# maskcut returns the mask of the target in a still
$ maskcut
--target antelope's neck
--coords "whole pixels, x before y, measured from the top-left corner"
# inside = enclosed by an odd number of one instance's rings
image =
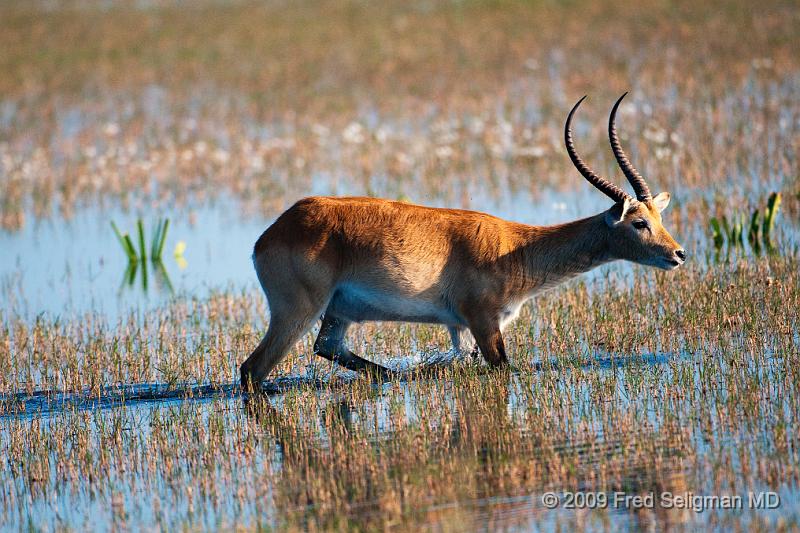
[[[608,262],[613,259],[610,253],[610,231],[604,219],[604,213],[591,217],[553,226],[528,226],[524,232],[523,247],[524,261],[526,268],[525,289],[531,292],[546,289]]]

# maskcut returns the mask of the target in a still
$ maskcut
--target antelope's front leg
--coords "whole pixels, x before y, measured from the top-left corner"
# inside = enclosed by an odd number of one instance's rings
[[[474,337],[481,352],[484,358],[491,367],[497,367],[507,365],[507,359],[502,335],[500,327],[499,312],[493,312],[493,308],[490,306],[479,307],[476,305],[470,307],[464,314],[471,332]]]
[[[499,367],[504,366],[508,363],[504,346],[503,338],[498,324],[495,324],[491,327],[481,328],[480,332],[470,328],[476,339],[477,343],[484,358],[491,367]]]
[[[467,328],[460,326],[449,326],[448,331],[451,337],[453,348],[453,352],[459,356],[466,355],[470,355],[474,358],[478,356],[478,347],[474,339]]]

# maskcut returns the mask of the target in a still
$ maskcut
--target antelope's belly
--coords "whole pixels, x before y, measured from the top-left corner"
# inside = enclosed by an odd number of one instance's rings
[[[365,286],[350,283],[340,285],[336,290],[328,306],[328,312],[353,322],[372,321],[395,321],[429,323],[437,323],[451,325],[465,325],[463,321],[457,317],[436,295],[416,295],[412,297],[396,292],[390,292],[374,287]]]

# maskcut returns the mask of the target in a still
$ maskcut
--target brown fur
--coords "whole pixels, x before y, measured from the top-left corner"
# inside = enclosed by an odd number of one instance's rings
[[[610,260],[623,259],[671,269],[683,262],[680,247],[662,226],[660,213],[670,198],[665,192],[646,202],[626,201],[598,215],[564,224],[541,227],[510,222],[486,214],[462,210],[432,208],[380,199],[315,197],[300,200],[280,216],[256,241],[253,260],[259,280],[269,301],[271,316],[269,331],[241,369],[243,382],[262,380],[323,313],[327,316],[314,351],[349,368],[382,368],[365,361],[343,347],[343,337],[349,323],[355,320],[395,320],[442,323],[450,327],[454,337],[468,327],[488,364],[499,365],[507,362],[500,328],[531,295]],[[635,229],[633,223],[647,222],[649,229]]]

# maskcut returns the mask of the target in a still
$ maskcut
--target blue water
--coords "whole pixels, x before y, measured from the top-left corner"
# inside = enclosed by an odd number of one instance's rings
[[[161,305],[170,298],[171,293],[154,270],[152,263],[148,265],[148,290],[142,287],[142,268],[139,267],[132,287],[124,279],[129,262],[109,224],[113,220],[123,232],[128,231],[135,240],[136,214],[117,209],[90,207],[80,211],[70,221],[57,218],[37,221],[14,233],[0,233],[0,249],[4,250],[0,271],[3,291],[6,295],[0,309],[29,318],[41,312],[64,317],[90,312],[113,318],[132,309],[148,309]],[[203,297],[209,290],[233,283],[239,285],[255,283],[250,257],[253,243],[269,222],[265,218],[239,216],[238,211],[225,201],[215,205],[204,205],[192,210],[192,215],[175,216],[170,213],[145,211],[141,214],[146,226],[145,232],[149,239],[153,224],[158,218],[170,216],[170,224],[162,262],[176,293]],[[175,258],[173,252],[179,240],[185,242],[185,268]]]

